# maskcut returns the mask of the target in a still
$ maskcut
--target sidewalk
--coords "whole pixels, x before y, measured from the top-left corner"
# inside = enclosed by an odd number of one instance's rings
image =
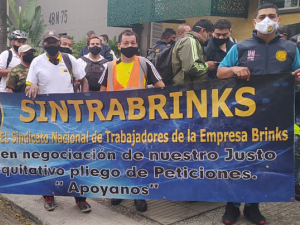
[[[14,195],[2,194],[2,197],[19,207],[27,214],[36,221],[46,225],[70,224],[75,225],[79,224],[92,225],[139,225],[137,224],[146,225],[222,225],[221,218],[224,212],[224,203],[181,202],[161,201],[148,201],[148,210],[145,214],[136,212],[133,204],[133,200],[125,200],[120,206],[111,206],[108,199],[88,199],[89,204],[92,206],[92,212],[87,214],[81,213],[75,204],[74,198],[70,197],[55,197],[57,207],[54,211],[50,212],[45,211],[43,204],[43,198],[40,196]],[[293,203],[262,203],[260,207],[263,214],[267,220],[267,224],[274,225],[300,225],[300,201]],[[250,225],[251,223],[246,220],[242,214],[236,225]],[[186,216],[183,221],[181,215]],[[240,208],[242,213],[243,207]]]

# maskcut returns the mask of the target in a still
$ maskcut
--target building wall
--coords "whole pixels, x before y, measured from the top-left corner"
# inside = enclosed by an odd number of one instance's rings
[[[254,17],[255,10],[257,9],[258,5],[258,0],[250,0],[249,6],[248,17],[247,19],[243,18],[229,17],[225,17],[230,20],[232,24],[232,31],[233,29],[232,37],[236,38],[238,41],[241,40],[248,38],[252,36],[252,31],[254,28],[252,21]],[[289,24],[298,23],[300,20],[300,13],[292,13],[290,14],[284,14],[280,15],[281,19],[281,24],[285,24],[285,25]],[[192,27],[197,20],[204,18],[211,20],[213,23],[218,19],[222,17],[212,16],[204,16],[206,17],[189,18],[185,19],[188,24]],[[165,23],[164,25],[163,23],[163,30],[168,27],[172,28],[176,30],[177,30],[178,24],[169,24]]]
[[[118,36],[125,28],[121,28],[107,27],[107,0],[54,0],[48,1],[42,0],[38,0],[36,3],[42,7],[42,12],[45,22],[48,26],[48,28],[56,30],[60,33],[66,33],[69,35],[74,36],[75,40],[80,40],[86,36],[86,32],[90,30],[94,30],[97,35],[106,34],[111,38],[114,36]],[[24,7],[24,0],[16,0],[17,5]]]

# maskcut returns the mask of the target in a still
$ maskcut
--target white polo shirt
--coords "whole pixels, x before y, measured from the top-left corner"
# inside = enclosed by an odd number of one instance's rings
[[[18,55],[14,52],[13,48],[9,49],[12,51],[12,59],[8,67],[9,68],[6,68],[7,64],[8,56],[9,56],[9,52],[8,50],[4,51],[0,54],[0,70],[10,69],[13,68],[21,63],[21,61]],[[0,92],[5,92],[6,84],[7,77],[2,77],[0,84]]]
[[[33,60],[30,66],[26,82],[27,83],[35,84],[39,86],[40,94],[66,93],[74,93],[73,86],[71,80],[71,76],[60,54],[58,57],[59,61],[58,65],[55,65],[49,61],[49,59],[45,53],[44,53]],[[85,76],[85,72],[82,68],[78,62],[75,57],[69,54],[69,57],[72,64],[73,74],[74,77],[79,80],[83,79]]]

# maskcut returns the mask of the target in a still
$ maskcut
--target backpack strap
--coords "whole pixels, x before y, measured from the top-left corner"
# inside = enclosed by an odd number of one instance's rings
[[[76,92],[77,91],[75,85],[75,81],[73,75],[73,70],[71,61],[69,57],[69,54],[67,53],[63,53],[61,52],[62,57],[64,62],[65,63],[68,70],[70,74],[71,78],[71,82],[73,86],[74,92]]]
[[[140,65],[147,79],[147,63],[145,58],[141,56],[138,56]]]
[[[91,62],[93,62],[93,61],[84,56],[83,56],[80,58],[88,64]]]
[[[9,55],[8,56],[6,68],[7,69],[12,59],[12,51],[10,50],[8,50]]]

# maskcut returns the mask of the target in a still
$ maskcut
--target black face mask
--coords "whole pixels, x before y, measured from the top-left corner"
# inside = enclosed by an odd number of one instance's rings
[[[34,53],[29,53],[27,54],[22,56],[22,58],[25,63],[29,63],[30,64],[34,58],[35,58]]]
[[[66,47],[59,47],[59,51],[65,53],[72,54],[72,50]]]
[[[171,45],[175,44],[175,41],[172,40],[169,44]]]
[[[53,57],[56,56],[59,50],[59,46],[46,46],[48,47],[44,47],[45,51],[49,54],[48,55]]]
[[[20,46],[13,45],[14,50],[18,53],[18,50]]]
[[[137,54],[138,52],[138,48],[136,47],[128,47],[126,48],[121,48],[121,52],[125,57],[130,58]]]
[[[220,46],[226,43],[229,38],[223,39],[213,38],[214,43],[218,46]]]
[[[101,52],[102,48],[97,46],[93,46],[95,47],[89,48],[90,53],[94,55],[97,55]]]

